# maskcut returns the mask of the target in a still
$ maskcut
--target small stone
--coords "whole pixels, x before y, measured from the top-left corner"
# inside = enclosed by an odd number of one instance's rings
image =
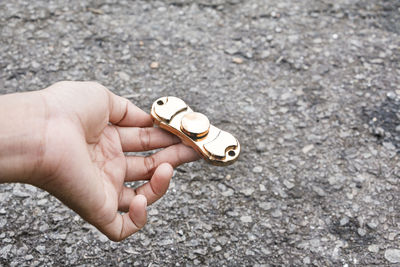
[[[288,189],[292,189],[295,185],[296,184],[289,182],[291,181],[285,180],[284,179],[283,183]]]
[[[368,246],[368,251],[375,253],[378,253],[379,251],[379,246],[375,244],[371,244],[373,245]]]
[[[161,240],[159,243],[159,245],[163,246],[167,246],[173,244],[173,240],[171,239],[163,239],[165,240]]]
[[[235,57],[232,59],[232,63],[233,62],[237,64],[242,64],[243,63],[243,59],[241,58]]]
[[[378,225],[378,222],[375,220],[368,222],[367,225],[370,229],[376,229]]]
[[[261,173],[263,169],[262,166],[255,166],[252,171],[255,173]]]
[[[384,255],[386,259],[387,260],[391,263],[399,263],[400,261],[400,249],[387,249]]]
[[[362,228],[358,228],[357,231],[357,232],[361,237],[365,236],[367,232],[366,231],[366,230]]]
[[[310,145],[306,145],[306,146],[302,148],[302,152],[305,154],[306,154],[311,151],[314,147],[314,145],[312,144],[308,144]]]
[[[119,72],[118,74],[120,79],[124,81],[129,81],[130,78],[128,74],[124,72]]]
[[[234,191],[230,188],[220,194],[224,195],[222,196],[228,197],[234,195]]]
[[[266,190],[266,189],[265,185],[261,184],[259,185],[260,191],[265,192]]]
[[[277,218],[281,217],[282,215],[282,213],[280,209],[277,209],[275,210],[271,213],[272,217]]]
[[[313,186],[313,187],[314,192],[316,192],[318,196],[322,197],[326,196],[326,195],[325,191],[321,188],[316,186]]]
[[[259,56],[260,59],[265,59],[269,57],[270,55],[270,51],[266,50],[265,50],[261,52]]]
[[[310,258],[308,256],[304,258],[303,259],[303,264],[309,265],[311,262]]]
[[[340,220],[339,224],[340,222],[340,226],[344,226],[348,224],[349,222],[349,218],[348,217],[344,217]]]
[[[223,246],[228,243],[229,239],[228,238],[224,236],[221,236],[217,238],[217,241]]]
[[[252,217],[250,216],[244,216],[240,217],[240,220],[245,223],[251,223],[252,221]]]
[[[255,254],[255,252],[250,249],[247,249],[245,253],[245,255],[250,256],[254,256]]]
[[[238,49],[234,47],[230,47],[230,48],[225,49],[225,52],[230,55],[233,55],[239,52],[239,51]]]
[[[5,246],[1,248],[0,249],[0,258],[7,259],[8,259],[10,255],[9,254],[12,248],[12,245],[10,244]]]
[[[266,150],[266,143],[262,142],[259,142],[256,146],[256,151],[259,152],[265,152]]]
[[[272,202],[262,202],[258,204],[260,208],[267,211],[268,210],[272,209],[274,205],[273,204]]]
[[[396,125],[395,131],[400,132],[400,125],[398,125],[397,127]]]
[[[240,192],[242,193],[246,196],[251,196],[253,194],[254,190],[255,189],[249,188],[245,189]]]
[[[32,61],[31,64],[32,68],[35,69],[39,69],[40,68],[40,64],[38,62],[34,61]]]
[[[153,62],[150,64],[150,68],[153,69],[158,69],[160,65],[159,62]]]
[[[205,255],[207,254],[207,249],[205,248],[201,249],[197,249],[193,251],[195,254],[199,254],[204,256]]]
[[[40,245],[35,248],[35,250],[39,252],[41,254],[45,254],[46,247],[44,245]]]
[[[218,245],[214,248],[214,251],[218,252],[222,250],[222,247]]]
[[[391,232],[390,234],[389,232],[388,239],[391,241],[393,241],[397,235],[397,233]]]
[[[239,216],[239,213],[235,211],[228,211],[227,214],[228,216],[235,217]]]
[[[386,97],[392,100],[396,98],[396,94],[393,92],[391,91],[386,94],[388,96]]]
[[[155,208],[151,208],[149,212],[148,213],[149,215],[154,216],[159,214],[158,210]]]
[[[35,256],[28,254],[30,255],[27,255],[23,258],[28,261],[29,261],[33,259],[34,257]]]
[[[390,142],[383,142],[382,144],[386,149],[391,150],[396,150],[396,147]]]
[[[98,239],[100,242],[105,243],[109,241],[108,237],[103,234],[99,233],[98,234],[99,239],[98,237]]]

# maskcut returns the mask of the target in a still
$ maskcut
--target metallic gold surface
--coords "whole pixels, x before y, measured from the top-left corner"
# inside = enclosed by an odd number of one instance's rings
[[[151,114],[154,124],[178,136],[184,144],[190,146],[194,149],[208,162],[214,165],[223,166],[229,165],[236,161],[240,153],[240,145],[237,139],[231,134],[211,125],[207,117],[203,114],[194,112],[186,103],[178,98],[169,96],[157,99],[152,105]]]
[[[210,126],[210,122],[206,116],[200,113],[196,112],[191,112],[193,113],[188,113],[182,118],[181,123],[181,128],[184,133],[188,135],[192,138],[195,139],[199,139],[204,137],[208,134]]]

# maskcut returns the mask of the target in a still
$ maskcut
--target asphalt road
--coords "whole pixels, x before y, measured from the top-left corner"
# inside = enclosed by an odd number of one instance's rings
[[[234,134],[241,141],[242,153],[238,162],[228,168],[214,167],[202,162],[188,164],[177,169],[169,190],[162,200],[149,209],[149,221],[143,230],[121,243],[113,243],[44,191],[25,185],[0,184],[0,265],[9,266],[93,265],[150,266],[210,265],[214,266],[273,265],[353,266],[358,265],[400,266],[400,258],[400,3],[396,0],[377,1],[359,0],[304,0],[298,1],[246,0],[86,1],[0,1],[0,94],[42,89],[59,80],[96,80],[120,95],[127,97],[140,108],[149,111],[154,100],[161,96],[172,95],[182,98],[194,109],[207,115],[213,124]]]

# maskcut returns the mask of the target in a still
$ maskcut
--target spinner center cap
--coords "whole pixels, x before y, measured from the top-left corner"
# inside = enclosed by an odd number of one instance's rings
[[[210,123],[207,117],[201,113],[195,112],[190,112],[192,113],[188,113],[182,118],[181,123],[181,128],[183,132],[192,138],[197,139],[203,138],[204,137],[208,134],[210,126]]]

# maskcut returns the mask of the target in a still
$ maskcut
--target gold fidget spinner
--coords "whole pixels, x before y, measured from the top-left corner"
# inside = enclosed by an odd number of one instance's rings
[[[182,100],[176,97],[169,96],[157,99],[152,105],[151,114],[155,125],[172,133],[180,138],[184,144],[190,146],[194,149],[208,162],[214,165],[223,166],[229,165],[236,161],[240,152],[240,145],[237,139],[231,134],[211,125],[207,117],[200,113],[195,112]]]

